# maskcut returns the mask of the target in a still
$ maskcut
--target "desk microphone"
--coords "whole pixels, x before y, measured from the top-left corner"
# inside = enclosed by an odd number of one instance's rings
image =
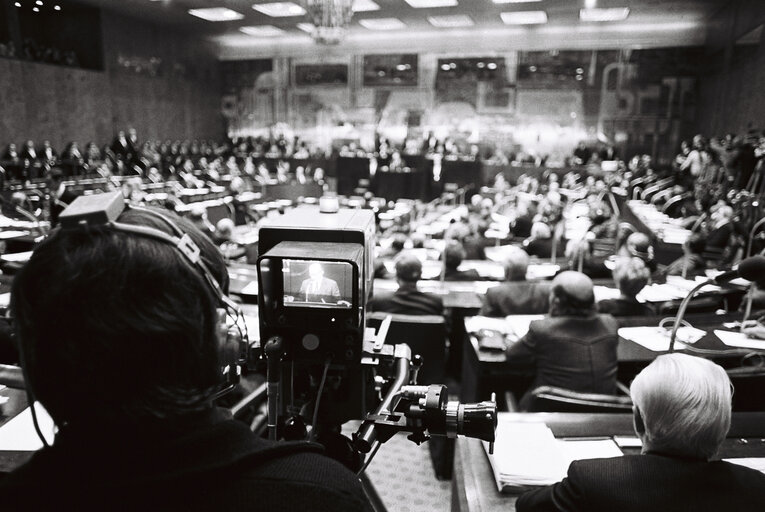
[[[759,255],[742,260],[736,269],[724,272],[713,278],[714,284],[723,284],[740,277],[749,281],[755,281],[759,279],[765,278],[765,256]]]
[[[678,329],[690,302],[694,295],[703,287],[710,284],[720,284],[728,282],[736,278],[740,277],[750,281],[755,281],[765,276],[765,257],[759,255],[742,260],[737,269],[725,272],[712,279],[707,280],[700,283],[691,290],[681,303],[677,313],[671,335],[669,347],[669,352],[673,352]]]

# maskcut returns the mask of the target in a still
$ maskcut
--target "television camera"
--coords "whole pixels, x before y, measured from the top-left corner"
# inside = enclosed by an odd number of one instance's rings
[[[377,332],[365,327],[365,306],[373,291],[373,267],[375,228],[373,211],[343,209],[324,214],[319,207],[306,205],[287,212],[275,223],[261,228],[259,236],[258,293],[260,341],[257,357],[265,363],[267,371],[267,426],[270,439],[312,439],[324,445],[330,454],[354,470],[362,472],[380,445],[399,432],[408,432],[410,440],[418,444],[434,436],[466,436],[480,438],[493,444],[496,426],[496,405],[494,400],[473,404],[464,404],[449,400],[446,386],[432,383],[417,384],[417,374],[423,362],[405,343],[392,343],[386,339],[390,318],[386,319]],[[350,439],[340,434],[340,425],[352,419],[362,419],[360,427]]]

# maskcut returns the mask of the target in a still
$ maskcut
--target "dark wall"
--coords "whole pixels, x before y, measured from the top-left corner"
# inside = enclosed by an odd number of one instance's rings
[[[176,32],[141,21],[104,12],[101,16],[104,66],[106,71],[92,71],[68,67],[0,58],[0,148],[12,141],[17,143],[30,138],[37,141],[48,139],[60,150],[67,141],[108,143],[119,129],[137,128],[140,138],[184,139],[189,138],[220,138],[224,132],[220,108],[221,91],[213,49],[191,35]]]
[[[709,135],[723,135],[727,133],[744,133],[750,129],[765,129],[765,44],[765,30],[761,31],[759,37],[744,44],[735,43],[765,22],[765,6],[762,0],[738,0],[730,3],[716,16],[717,21],[710,32],[707,46],[709,67],[708,72],[700,77],[699,96],[699,110],[700,132]]]

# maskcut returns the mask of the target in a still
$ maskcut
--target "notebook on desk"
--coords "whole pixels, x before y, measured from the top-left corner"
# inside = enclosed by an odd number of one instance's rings
[[[556,439],[550,429],[542,421],[514,421],[504,420],[500,417],[496,433],[496,440],[494,454],[488,453],[488,443],[483,442],[499,492],[517,494],[535,488],[554,484],[564,478],[572,461],[577,460],[622,456],[622,452],[611,438],[587,439]]]

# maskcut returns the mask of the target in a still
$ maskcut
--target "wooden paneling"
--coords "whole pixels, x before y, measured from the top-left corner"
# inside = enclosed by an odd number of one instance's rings
[[[58,151],[70,140],[86,143],[93,140],[100,145],[110,142],[116,131],[130,127],[136,128],[141,138],[183,139],[204,138],[220,138],[224,132],[220,109],[220,87],[216,72],[217,61],[212,50],[191,35],[171,32],[130,18],[104,13],[102,17],[105,70],[100,72],[0,58],[0,150],[8,143],[32,139],[39,142],[48,138]],[[166,65],[164,73],[157,77],[136,73],[117,67],[119,54],[143,58],[160,57]],[[194,72],[175,73],[172,66],[177,62]]]

